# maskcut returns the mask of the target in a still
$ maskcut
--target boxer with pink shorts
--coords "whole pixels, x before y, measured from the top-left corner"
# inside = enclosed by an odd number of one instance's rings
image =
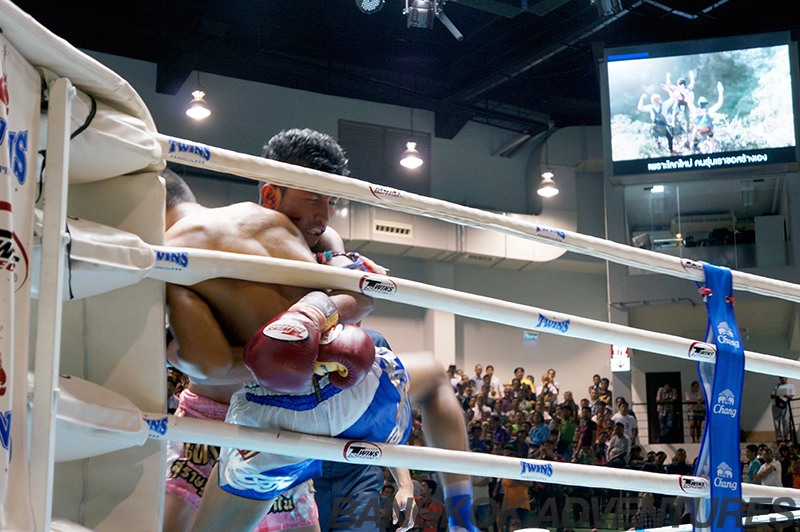
[[[167,445],[167,469],[166,492],[181,499],[196,509],[199,505],[208,478],[219,455],[219,448],[203,444],[185,443],[170,441]],[[275,532],[302,527],[312,526],[318,524],[318,513],[309,480],[285,492],[277,498],[268,514],[254,532]],[[186,389],[180,394],[180,404],[175,416],[218,421],[224,421],[229,406],[198,395]]]

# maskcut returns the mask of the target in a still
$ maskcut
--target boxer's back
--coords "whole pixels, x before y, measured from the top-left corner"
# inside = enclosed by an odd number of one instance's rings
[[[287,217],[276,211],[264,208],[253,203],[241,203],[211,210],[195,204],[190,213],[179,220],[165,234],[165,245],[206,249],[311,262],[315,260],[301,233]],[[255,330],[303,296],[308,289],[220,278],[206,281],[190,287],[208,303],[231,343],[235,345],[242,345]]]

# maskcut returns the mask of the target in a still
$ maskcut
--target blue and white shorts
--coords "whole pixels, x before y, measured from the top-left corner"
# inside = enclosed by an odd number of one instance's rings
[[[408,374],[397,356],[387,349],[379,347],[371,370],[358,386],[341,391],[329,383],[327,376],[319,380],[319,390],[311,389],[307,395],[287,395],[273,394],[254,383],[248,384],[233,395],[226,419],[227,423],[277,430],[283,430],[315,435],[376,442],[403,443],[407,440],[411,427],[411,407],[408,395]],[[234,449],[222,448],[219,460],[219,478],[221,489],[248,498],[262,500],[273,499],[285,490],[321,473],[320,461],[313,459],[303,460],[296,457]]]

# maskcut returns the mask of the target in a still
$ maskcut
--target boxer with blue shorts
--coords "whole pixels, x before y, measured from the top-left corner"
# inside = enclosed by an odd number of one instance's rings
[[[400,360],[388,349],[376,347],[376,357],[371,370],[360,384],[352,388],[342,390],[330,385],[327,374],[318,380],[318,390],[310,389],[306,395],[275,394],[253,383],[247,385],[232,397],[226,422],[262,428],[303,432],[308,434],[387,443],[405,443],[411,430],[411,407],[408,395],[408,376]],[[219,469],[220,488],[228,492],[251,499],[264,500],[273,499],[287,489],[321,473],[321,461],[313,459],[302,460],[295,457],[233,449],[223,449],[220,454]]]

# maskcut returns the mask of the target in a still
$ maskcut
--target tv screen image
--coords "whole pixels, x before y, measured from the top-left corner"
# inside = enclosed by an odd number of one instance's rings
[[[792,61],[788,34],[766,35],[606,50],[607,88],[607,121],[614,175],[648,174],[677,171],[708,170],[796,161],[796,131],[792,93]]]

